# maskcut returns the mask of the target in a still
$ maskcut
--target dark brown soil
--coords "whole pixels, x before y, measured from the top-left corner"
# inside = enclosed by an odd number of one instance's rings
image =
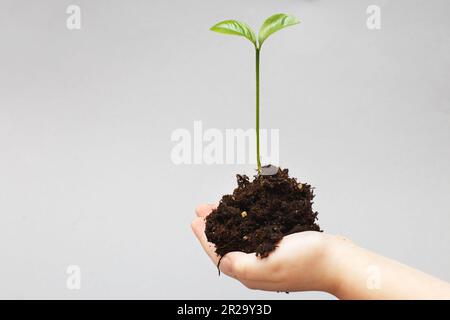
[[[255,252],[258,257],[265,258],[276,248],[277,244],[284,236],[294,233],[310,230],[321,231],[319,225],[315,223],[318,213],[313,211],[312,207],[314,194],[312,187],[304,183],[300,183],[294,178],[289,177],[288,170],[271,166],[263,167],[262,175],[256,175],[251,183],[246,175],[237,175],[238,186],[231,195],[223,195],[219,205],[206,219],[206,228],[205,232],[208,240],[216,245],[216,252],[220,257],[231,251],[242,251],[248,253]]]

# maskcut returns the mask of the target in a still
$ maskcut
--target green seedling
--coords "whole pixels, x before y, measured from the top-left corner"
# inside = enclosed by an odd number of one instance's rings
[[[261,173],[260,145],[259,130],[260,98],[260,53],[262,45],[270,35],[286,27],[298,24],[300,21],[295,17],[291,15],[281,13],[279,14],[275,14],[266,19],[260,28],[258,36],[256,36],[254,31],[245,23],[235,20],[226,20],[218,23],[211,28],[212,31],[224,34],[240,36],[244,37],[254,44],[255,52],[255,57],[256,67],[255,71],[256,75],[256,146],[257,166],[258,174]]]

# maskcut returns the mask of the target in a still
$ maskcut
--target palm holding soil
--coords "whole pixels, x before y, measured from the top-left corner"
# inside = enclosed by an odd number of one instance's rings
[[[227,253],[220,262],[219,268],[225,274],[238,280],[248,288],[275,291],[295,291],[318,290],[323,288],[318,284],[324,278],[322,263],[329,236],[320,232],[309,231],[287,235],[279,243],[277,249],[264,259],[258,258],[255,253],[233,252]],[[199,206],[196,210],[197,217],[192,223],[192,228],[203,248],[214,264],[218,264],[220,258],[215,252],[215,246],[207,240],[205,233],[205,219],[216,206],[204,204]]]
[[[255,253],[247,253],[236,251],[230,252],[224,255],[219,267],[222,272],[238,280],[249,288],[270,291],[325,291],[341,299],[450,299],[450,284],[398,262],[373,253],[355,245],[346,238],[313,231],[306,231],[287,235],[278,243],[278,247],[267,257],[262,259],[257,257]],[[196,209],[197,216],[192,223],[192,229],[207,254],[216,266],[220,257],[216,254],[214,245],[208,242],[205,233],[205,219],[216,206],[203,204]],[[368,286],[368,276],[367,272],[373,265],[377,267],[380,273],[379,286],[375,288]]]

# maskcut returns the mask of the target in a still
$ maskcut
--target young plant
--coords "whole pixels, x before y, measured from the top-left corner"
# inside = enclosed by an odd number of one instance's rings
[[[295,17],[291,15],[281,13],[279,14],[275,14],[266,19],[262,25],[259,31],[258,37],[256,37],[255,32],[245,23],[235,20],[226,20],[218,23],[211,28],[212,31],[224,34],[240,36],[247,38],[251,42],[253,43],[255,49],[256,75],[256,140],[257,166],[258,174],[262,173],[261,172],[259,124],[260,104],[260,53],[262,45],[269,36],[278,31],[286,27],[300,23],[300,21]]]

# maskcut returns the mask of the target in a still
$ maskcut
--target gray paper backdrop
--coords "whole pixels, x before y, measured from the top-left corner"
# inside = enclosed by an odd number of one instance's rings
[[[252,173],[251,165],[174,165],[170,159],[172,131],[178,128],[192,129],[194,120],[201,120],[206,128],[252,128],[254,119],[254,72],[252,47],[242,39],[217,35],[208,30],[213,23],[228,18],[241,19],[256,27],[273,12],[295,13],[304,23],[269,38],[262,55],[262,128],[280,128],[280,162],[295,176],[314,185],[320,225],[329,233],[343,234],[363,246],[449,281],[450,171],[450,2],[445,0],[347,1],[317,0],[238,0],[46,1],[0,0],[0,298],[253,298],[282,299],[334,298],[325,293],[294,293],[290,295],[251,291],[231,279],[218,276],[191,233],[190,224],[197,203],[216,201],[235,187],[235,173]],[[82,7],[82,30],[69,31],[66,27],[66,7],[72,3]],[[372,3],[381,6],[381,30],[366,29],[366,7]],[[67,265],[80,265],[82,273],[81,291],[66,289]]]

